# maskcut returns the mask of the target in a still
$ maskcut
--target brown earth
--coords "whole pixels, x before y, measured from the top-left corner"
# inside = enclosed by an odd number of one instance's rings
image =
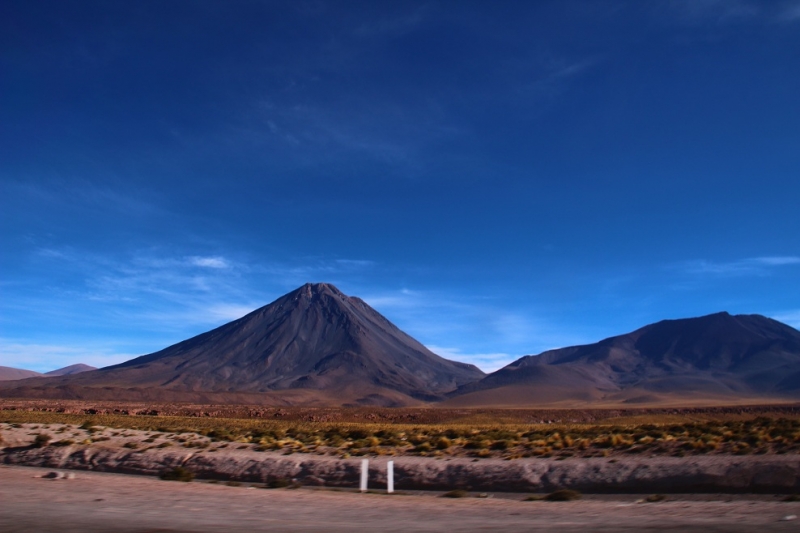
[[[275,420],[336,423],[443,424],[513,424],[662,423],[695,421],[752,419],[759,416],[800,418],[800,403],[748,404],[725,404],[702,407],[670,406],[665,407],[585,408],[572,409],[568,408],[446,408],[438,404],[416,407],[394,408],[368,407],[267,407],[256,404],[226,404],[150,402],[22,399],[0,399],[0,410],[11,410],[92,415],[136,415]]]
[[[372,531],[468,532],[477,531],[558,531],[569,533],[592,531],[680,531],[710,533],[718,532],[797,531],[800,502],[784,502],[774,496],[685,495],[671,496],[659,503],[637,503],[642,497],[629,495],[591,496],[571,502],[521,501],[525,495],[486,494],[495,497],[453,499],[433,497],[439,494],[382,495],[307,489],[256,490],[247,485],[227,486],[220,484],[167,482],[151,477],[77,471],[73,479],[44,479],[51,470],[34,468],[0,466],[0,503],[0,531],[9,533],[37,531],[57,531],[67,533],[89,533],[115,531],[124,533],[167,532],[211,533],[237,531],[337,532]]]

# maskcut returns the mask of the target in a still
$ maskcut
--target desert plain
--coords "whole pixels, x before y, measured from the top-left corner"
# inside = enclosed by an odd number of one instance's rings
[[[0,502],[0,531],[229,531],[233,528],[254,531],[485,531],[501,529],[511,531],[755,531],[796,531],[800,509],[800,406],[794,404],[680,409],[576,410],[327,409],[113,403],[91,404],[78,401],[4,400],[0,414]],[[357,491],[362,459],[370,460],[368,493]],[[394,461],[396,493],[386,494],[386,466]],[[572,489],[580,500],[548,501],[548,494]],[[188,472],[192,482],[160,480],[177,471]]]

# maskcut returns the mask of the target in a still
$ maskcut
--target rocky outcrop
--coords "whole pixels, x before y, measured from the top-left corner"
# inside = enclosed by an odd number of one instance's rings
[[[587,492],[652,493],[710,492],[729,493],[790,493],[800,491],[800,457],[793,455],[759,456],[719,456],[608,459],[602,458],[554,460],[550,459],[485,460],[395,457],[395,485],[398,490],[444,490],[459,489],[488,491],[548,492],[562,487]],[[152,475],[180,466],[192,471],[198,478],[267,483],[276,479],[295,480],[303,484],[336,487],[357,487],[361,460],[304,454],[282,455],[268,452],[238,451],[199,452],[153,449],[142,451],[80,446],[51,446],[42,448],[22,447],[0,449],[0,463],[16,465]],[[370,459],[370,487],[385,488],[387,457]]]

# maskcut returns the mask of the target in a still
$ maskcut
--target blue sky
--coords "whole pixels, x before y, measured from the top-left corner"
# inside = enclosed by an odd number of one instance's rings
[[[229,321],[307,282],[326,281],[364,300],[439,354],[493,370],[523,355],[623,333],[654,321],[722,311],[765,314],[800,328],[800,1],[721,1],[359,2],[45,1],[11,0],[0,8],[0,365],[44,371],[80,361],[100,367],[156,350]]]

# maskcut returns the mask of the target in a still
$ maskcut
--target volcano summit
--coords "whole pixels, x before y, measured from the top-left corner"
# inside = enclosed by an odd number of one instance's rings
[[[305,285],[233,322],[151,354],[96,371],[58,378],[25,380],[15,391],[5,391],[7,395],[48,397],[76,397],[88,399],[130,399],[216,401],[232,400],[231,395],[245,395],[250,402],[256,394],[264,403],[319,404],[405,405],[438,399],[462,385],[483,378],[483,373],[475,366],[443,359],[403,332],[359,298],[346,296],[331,284],[319,283]]]

